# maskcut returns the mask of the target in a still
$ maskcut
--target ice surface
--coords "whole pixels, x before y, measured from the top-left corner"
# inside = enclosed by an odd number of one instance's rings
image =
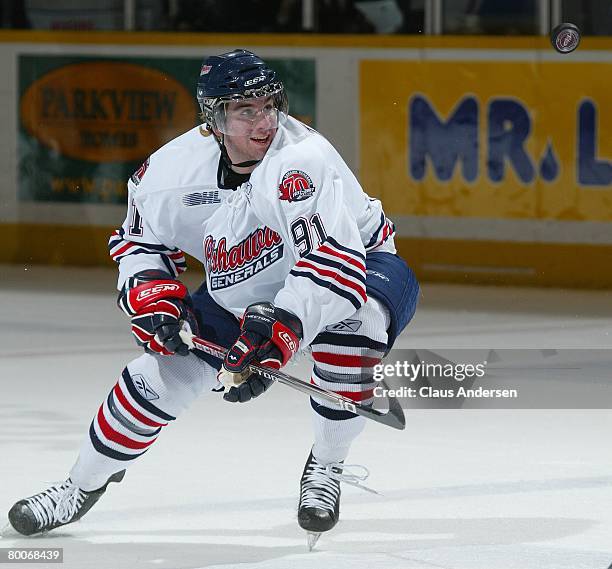
[[[64,547],[64,569],[233,569],[302,569],[318,567],[337,569],[606,569],[612,560],[612,412],[607,410],[420,410],[407,413],[407,428],[403,433],[371,423],[353,447],[349,462],[366,464],[373,473],[367,483],[382,493],[379,497],[348,487],[343,490],[341,523],[330,533],[322,536],[314,552],[307,553],[306,540],[295,519],[299,478],[312,441],[307,397],[278,385],[265,396],[245,406],[229,405],[213,394],[200,400],[161,436],[159,442],[129,471],[123,483],[114,486],[82,521],[39,538],[22,538],[6,529],[0,547]],[[13,502],[65,477],[94,412],[127,361],[138,354],[124,317],[115,307],[114,272],[102,269],[80,270],[0,266],[0,453],[0,526]],[[609,292],[590,292],[425,285],[418,315],[398,345],[407,348],[609,348],[612,328],[612,304]],[[290,373],[307,373],[303,364]]]

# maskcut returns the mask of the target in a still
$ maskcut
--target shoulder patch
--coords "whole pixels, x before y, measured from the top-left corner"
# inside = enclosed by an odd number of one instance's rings
[[[132,174],[131,179],[134,185],[138,186],[147,170],[150,162],[150,158],[146,158],[148,159]]]
[[[306,200],[314,194],[315,188],[310,177],[304,171],[298,170],[290,170],[283,175],[279,188],[279,199],[290,202],[294,202]]]

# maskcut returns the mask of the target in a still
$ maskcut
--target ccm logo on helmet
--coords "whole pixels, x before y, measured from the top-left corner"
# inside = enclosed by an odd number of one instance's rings
[[[244,86],[249,86],[260,82],[265,80],[267,78],[263,76],[259,76],[252,79],[248,80],[244,82]]]
[[[169,283],[167,284],[161,284],[139,292],[137,296],[136,300],[140,301],[152,295],[163,292],[179,290],[179,284],[173,284]]]

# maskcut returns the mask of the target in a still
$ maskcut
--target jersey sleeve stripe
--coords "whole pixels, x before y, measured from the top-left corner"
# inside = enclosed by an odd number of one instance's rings
[[[366,250],[369,250],[379,246],[385,242],[389,237],[395,234],[395,226],[390,220],[386,219],[380,239],[377,241],[372,242],[366,246]]]
[[[365,255],[358,251],[339,244],[333,237],[327,236],[325,243],[326,243],[339,251],[341,251],[359,259],[365,264]]]
[[[359,271],[354,270],[342,262],[328,257],[317,254],[320,250],[316,250],[318,251],[311,253],[302,259],[317,265],[332,269],[336,269],[341,272],[349,278],[356,280],[365,284],[365,268]]]
[[[163,245],[150,243],[133,242],[124,238],[124,229],[117,230],[111,235],[108,245],[111,258],[118,263],[124,258],[130,255],[146,254],[151,255],[159,255],[171,274],[175,277],[186,270],[186,261],[183,252],[177,248],[171,249]]]
[[[118,262],[124,258],[133,255],[139,254],[154,255],[162,257],[168,259],[168,261],[174,264],[179,266],[184,265],[184,258],[182,258],[182,262],[178,260],[175,261],[165,254],[149,250],[150,249],[142,247],[135,245],[126,250],[123,254],[115,256],[111,256],[114,261]]]
[[[186,270],[186,266],[184,262],[181,266],[175,263],[165,255],[160,255],[160,258],[170,274],[175,277]]]
[[[311,274],[315,276],[321,281],[327,283],[326,288],[330,287],[327,285],[332,285],[337,288],[342,290],[349,294],[353,295],[360,304],[364,303],[367,299],[367,295],[364,287],[357,291],[354,286],[349,286],[347,283],[340,279],[338,273],[329,274],[325,271],[318,271],[305,263],[299,266],[296,264],[293,269],[303,273]]]
[[[136,246],[132,243],[128,242],[120,242],[114,247],[110,251],[111,257],[115,260],[121,257],[123,253]]]
[[[322,268],[304,258],[297,262],[295,266],[297,268],[304,268],[313,270],[320,276],[330,278],[347,287],[352,289],[362,298],[364,303],[367,301],[367,297],[364,282],[356,282],[348,279],[340,275],[338,272]]]
[[[108,246],[109,250],[113,249],[119,244],[124,240],[116,229],[110,237],[108,242]]]
[[[381,243],[385,241],[395,230],[394,225],[388,219],[387,222],[383,231],[382,240],[381,238]]]
[[[301,277],[309,279],[314,283],[322,287],[331,291],[350,302],[357,311],[365,302],[360,297],[358,298],[352,293],[348,292],[340,287],[313,274],[304,270],[296,270],[295,268],[290,271],[290,275],[297,277]]]
[[[381,213],[380,223],[379,224],[376,229],[373,233],[371,238],[365,247],[367,249],[374,246],[375,243],[377,242],[378,236],[380,232],[383,228],[385,226],[386,220],[384,213]]]
[[[111,247],[109,242],[109,248],[110,254],[113,260],[117,260],[126,254],[134,254],[135,251],[141,252],[143,251],[150,254],[163,254],[176,260],[184,259],[184,255],[182,251],[175,249],[160,248],[151,244],[127,241],[122,241]]]
[[[318,251],[332,255],[350,264],[360,270],[365,272],[365,267],[363,262],[345,254],[343,254],[333,249],[327,245],[325,243],[315,251]]]
[[[125,238],[125,232],[122,228],[118,230],[115,230],[109,239],[109,249],[112,249],[121,243],[129,243],[145,247],[150,250],[159,253],[173,254],[178,253],[183,253],[177,248],[170,248],[162,244],[134,241]]]

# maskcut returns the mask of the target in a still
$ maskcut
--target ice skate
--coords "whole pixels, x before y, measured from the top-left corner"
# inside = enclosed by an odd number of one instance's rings
[[[310,552],[314,548],[322,533],[331,530],[339,520],[340,488],[340,482],[344,482],[372,493],[379,494],[374,490],[361,484],[369,475],[368,469],[360,465],[344,465],[343,461],[330,463],[326,465],[320,463],[311,452],[306,462],[300,484],[300,499],[298,509],[298,522],[301,528],[307,531],[307,544]]]
[[[342,463],[335,463],[324,465],[318,462],[311,452],[306,462],[300,484],[300,498],[298,512],[298,522],[301,528],[307,531],[308,546],[309,550],[313,549],[322,532],[328,531],[336,525],[339,516],[340,488],[340,482],[342,471]]]
[[[125,474],[125,469],[112,475],[102,487],[93,491],[83,491],[69,479],[30,497],[22,499],[13,505],[8,515],[11,526],[22,535],[31,535],[48,531],[61,526],[77,521],[87,513],[105,492],[109,482],[121,482]]]

